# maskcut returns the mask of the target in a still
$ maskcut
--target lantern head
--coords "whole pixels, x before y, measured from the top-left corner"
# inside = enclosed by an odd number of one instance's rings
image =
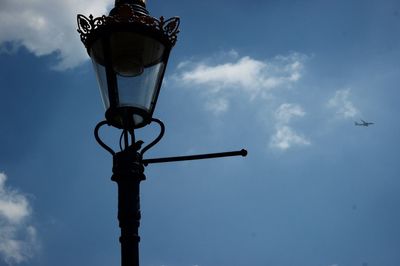
[[[108,123],[118,128],[129,130],[142,127],[150,123],[158,97],[170,52],[176,41],[180,19],[176,17],[166,20],[162,17],[158,19],[151,17],[146,9],[144,0],[116,0],[115,6],[110,12],[109,16],[104,16],[93,18],[92,14],[88,18],[82,15],[78,15],[78,31],[82,40],[93,63],[106,112],[105,116]]]

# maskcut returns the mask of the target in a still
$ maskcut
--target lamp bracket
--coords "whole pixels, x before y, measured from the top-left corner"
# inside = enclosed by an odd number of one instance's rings
[[[197,160],[204,159],[219,158],[224,157],[239,156],[246,157],[247,155],[247,150],[243,149],[239,151],[222,152],[218,153],[201,154],[184,156],[167,157],[148,159],[143,159],[142,162],[146,167],[149,164],[156,163],[160,163],[173,162],[182,161]]]
[[[166,157],[147,159],[143,159],[143,154],[155,145],[161,140],[163,136],[165,131],[165,127],[163,123],[158,119],[152,118],[151,122],[152,121],[158,123],[160,126],[160,132],[156,139],[142,149],[141,148],[143,141],[135,141],[134,138],[133,132],[129,132],[124,130],[123,134],[128,135],[125,134],[131,133],[132,137],[131,145],[125,145],[125,150],[129,150],[133,151],[139,155],[141,163],[145,166],[149,164],[158,163],[162,163],[183,161],[196,160],[216,158],[238,156],[246,157],[248,153],[246,149],[242,149],[238,151],[233,151],[216,153],[212,153],[182,156]],[[111,125],[106,121],[100,121],[96,126],[94,132],[95,137],[100,146],[102,147],[114,156],[115,156],[116,152],[102,141],[99,136],[99,130],[102,126],[107,125]],[[139,152],[140,148],[142,150]],[[125,141],[128,143],[128,140]]]
[[[151,122],[156,122],[160,127],[160,132],[158,136],[149,144],[143,148],[141,148],[144,142],[140,140],[136,141],[135,139],[134,130],[130,130],[124,129],[122,132],[120,139],[120,146],[121,150],[133,150],[139,153],[142,158],[143,154],[155,145],[161,140],[164,135],[165,131],[165,126],[161,120],[155,118],[151,118]],[[107,151],[113,156],[117,153],[113,149],[103,142],[99,135],[99,131],[101,127],[105,125],[112,126],[112,124],[106,120],[105,120],[98,123],[95,128],[94,131],[95,138],[99,145]],[[122,147],[122,139],[124,139],[125,147]],[[129,134],[132,137],[129,145]]]

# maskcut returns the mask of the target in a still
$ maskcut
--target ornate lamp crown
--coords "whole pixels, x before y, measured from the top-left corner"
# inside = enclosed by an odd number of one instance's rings
[[[171,48],[175,45],[179,31],[179,27],[180,21],[179,17],[173,17],[167,20],[162,16],[158,19],[148,15],[148,12],[145,8],[145,0],[127,1],[117,0],[115,4],[115,8],[110,12],[109,16],[102,15],[104,16],[94,18],[92,14],[88,17],[80,14],[77,16],[78,32],[80,35],[81,40],[89,52],[91,46],[101,33],[115,27],[132,28],[136,28],[140,31],[148,31],[157,37],[163,40],[164,44],[170,48]]]

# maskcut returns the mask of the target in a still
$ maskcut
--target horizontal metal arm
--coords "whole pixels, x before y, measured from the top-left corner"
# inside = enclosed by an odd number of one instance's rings
[[[147,159],[142,160],[142,162],[146,167],[148,164],[157,163],[173,162],[182,161],[195,160],[216,158],[234,156],[241,156],[245,157],[247,154],[247,150],[243,149],[239,151],[224,152],[218,153],[201,154],[197,155],[182,156],[170,157],[159,158]]]

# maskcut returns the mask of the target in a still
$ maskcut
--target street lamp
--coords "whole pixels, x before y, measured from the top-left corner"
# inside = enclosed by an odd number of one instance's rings
[[[153,116],[154,111],[171,49],[176,43],[180,20],[177,16],[166,20],[162,17],[158,19],[150,16],[146,8],[145,0],[116,0],[115,5],[108,15],[95,18],[91,15],[88,17],[77,15],[78,31],[92,61],[99,85],[101,96],[106,110],[105,115],[106,120],[99,123],[95,128],[95,137],[99,144],[113,155],[113,173],[112,180],[118,184],[118,218],[121,231],[121,266],[139,266],[139,238],[138,230],[140,223],[140,182],[145,179],[144,167],[152,163],[156,163],[214,158],[239,155],[246,156],[248,152],[243,149],[239,151],[149,159],[143,159],[144,153],[160,141],[164,134],[164,124]],[[99,129],[106,124],[122,130],[120,141],[120,151],[116,152],[102,141],[99,136]],[[161,129],[158,137],[142,149],[143,141],[135,140],[135,130],[145,126],[152,122],[158,123]]]
[[[131,129],[143,127],[151,121],[170,52],[176,41],[180,19],[176,17],[166,20],[162,17],[158,19],[151,17],[146,9],[144,0],[117,0],[109,15],[96,18],[78,15],[78,30],[81,35],[81,39],[91,57],[98,81],[104,105],[106,109],[106,119],[113,126],[123,129]]]

